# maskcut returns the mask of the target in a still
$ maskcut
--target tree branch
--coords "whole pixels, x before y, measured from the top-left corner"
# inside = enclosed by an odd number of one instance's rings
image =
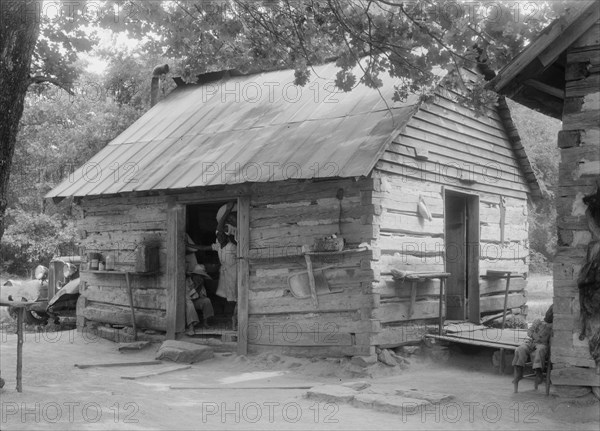
[[[36,75],[34,76],[30,76],[29,80],[29,84],[38,84],[47,82],[52,84],[62,89],[72,96],[76,95],[71,88],[66,86],[62,83],[56,79],[48,76]]]

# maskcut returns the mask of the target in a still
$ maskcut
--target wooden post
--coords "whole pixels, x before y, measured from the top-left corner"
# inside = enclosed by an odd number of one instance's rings
[[[440,286],[439,307],[439,327],[438,334],[441,335],[443,334],[443,324],[444,320],[442,312],[443,310],[443,304],[446,300],[445,287],[445,283],[446,277],[441,277],[440,280]]]
[[[512,273],[508,272],[506,274],[506,284],[504,301],[503,312],[502,325],[501,330],[505,329],[505,323],[507,310],[507,306],[509,291],[510,284],[511,274]]]
[[[250,199],[247,195],[238,199],[238,262],[237,266],[238,284],[238,300],[237,304],[238,314],[238,332],[237,353],[240,355],[246,355],[248,351],[248,307],[249,285],[249,264],[248,260],[250,240]]]
[[[23,339],[23,327],[25,307],[17,307],[17,339],[18,337],[17,346],[17,359],[16,382],[16,389],[18,393],[22,392],[22,349],[24,340]]]
[[[132,325],[133,329],[134,341],[137,341],[137,329],[135,315],[135,311],[134,306],[132,289],[130,281],[130,273],[125,271],[125,275],[128,293],[131,315]]]
[[[176,333],[184,331],[185,327],[185,210],[185,206],[179,205],[174,205],[167,210],[167,268],[166,323],[166,339],[175,339]]]
[[[504,301],[503,312],[502,323],[501,328],[502,332],[505,328],[505,324],[507,308],[507,304],[509,292],[510,282],[511,276],[511,272],[505,272],[506,280],[506,284]],[[505,350],[500,348],[500,358],[499,371],[501,374],[504,372],[505,354]]]

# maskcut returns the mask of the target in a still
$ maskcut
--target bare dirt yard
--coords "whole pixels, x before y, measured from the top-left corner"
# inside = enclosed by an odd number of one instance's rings
[[[523,429],[532,430],[599,429],[599,403],[592,394],[574,400],[545,395],[543,387],[534,392],[532,380],[521,381],[519,394],[513,394],[510,376],[497,374],[491,366],[491,350],[471,350],[451,349],[436,360],[424,349],[409,358],[410,366],[403,370],[378,363],[361,375],[343,359],[310,360],[273,355],[243,356],[217,352],[213,358],[170,373],[131,380],[123,379],[168,369],[182,365],[166,361],[162,364],[131,367],[78,368],[73,365],[154,360],[159,344],[154,344],[140,351],[120,354],[115,343],[75,330],[58,332],[26,333],[24,346],[23,393],[15,391],[16,335],[9,329],[1,333],[0,355],[2,376],[7,382],[1,393],[1,429],[9,430],[54,429],[58,430],[151,429],[344,429],[474,429]],[[400,388],[454,395],[452,399],[421,406],[412,402],[396,413],[382,412],[372,408],[360,408],[339,400],[306,398],[307,390],[290,388],[340,384],[359,381],[372,385],[365,392],[392,393]],[[207,389],[172,389],[177,386],[201,386]]]

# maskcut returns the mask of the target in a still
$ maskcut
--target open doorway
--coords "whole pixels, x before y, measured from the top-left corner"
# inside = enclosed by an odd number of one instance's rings
[[[446,320],[467,320],[478,324],[480,320],[479,311],[479,199],[477,195],[472,195],[449,190],[445,190],[444,197],[445,248],[445,258],[446,272],[452,274],[447,280]]]
[[[202,277],[195,277],[196,287],[203,295],[198,280],[204,286],[206,296],[210,302],[209,312],[213,315],[206,319],[204,313],[208,307],[200,307],[201,301],[193,300],[200,323],[195,330],[195,335],[219,336],[225,332],[233,330],[237,324],[237,311],[236,307],[237,291],[237,269],[235,268],[237,251],[236,234],[233,229],[237,224],[237,210],[235,206],[225,213],[226,202],[209,202],[211,203],[190,204],[186,206],[186,277],[191,277],[190,271],[199,263],[206,271]],[[228,213],[232,228],[219,225],[217,215],[227,218]],[[229,233],[225,237],[216,235],[219,227]],[[190,294],[186,289],[186,295]]]

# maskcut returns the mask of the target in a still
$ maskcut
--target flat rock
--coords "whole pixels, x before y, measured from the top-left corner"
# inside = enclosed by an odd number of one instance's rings
[[[372,385],[364,381],[357,381],[355,382],[347,382],[340,385],[346,387],[347,387],[357,391],[360,391],[365,389],[371,386]]]
[[[454,395],[450,394],[437,393],[431,392],[425,392],[412,390],[396,389],[396,394],[403,397],[416,399],[420,400],[424,400],[434,404],[443,402],[448,401],[454,398]]]
[[[320,386],[317,386],[308,390],[306,396],[308,398],[326,402],[342,402],[349,403],[358,393],[357,391],[348,387],[341,385],[324,385]]]
[[[378,355],[378,360],[386,365],[391,366],[395,366],[398,364],[397,362],[392,356],[389,350],[385,349],[382,349],[380,353]]]
[[[357,365],[361,367],[368,367],[376,363],[378,359],[378,355],[372,355],[368,356],[353,356],[350,361],[351,364]]]
[[[379,411],[393,413],[402,413],[406,411],[412,412],[416,409],[430,404],[428,401],[391,395],[386,395],[374,393],[360,393],[355,396],[351,402],[353,406],[361,408],[367,408]]]
[[[150,341],[135,341],[137,342],[125,343],[119,343],[118,349],[119,351],[123,351],[140,350],[150,345]]]
[[[557,395],[562,398],[575,398],[583,396],[589,394],[591,391],[591,387],[583,386],[554,385],[552,386],[554,390]]]
[[[402,356],[406,356],[413,355],[419,353],[421,349],[420,346],[402,346],[395,349],[395,353]]]
[[[410,365],[410,361],[402,356],[398,355],[392,351],[389,351],[391,356],[401,368],[406,369]]]
[[[185,342],[185,341],[168,340],[163,342],[158,351],[155,359],[163,360],[164,359],[182,363],[192,363],[202,361],[208,359],[213,358],[214,354],[214,350],[208,346]]]

